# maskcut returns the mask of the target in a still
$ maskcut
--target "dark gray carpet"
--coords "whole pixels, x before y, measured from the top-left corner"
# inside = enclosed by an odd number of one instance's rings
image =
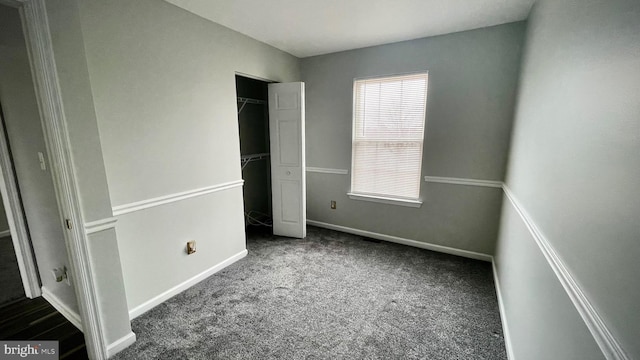
[[[482,359],[506,359],[498,308],[490,264],[390,243],[366,241],[362,237],[310,227],[305,240],[281,238],[266,235],[250,234],[247,244],[249,255],[244,259],[157,307],[132,322],[138,340],[134,345],[117,355],[116,359]]]
[[[19,299],[25,298],[24,290],[21,279],[17,261],[13,246],[11,237],[2,237],[0,240],[0,307]]]

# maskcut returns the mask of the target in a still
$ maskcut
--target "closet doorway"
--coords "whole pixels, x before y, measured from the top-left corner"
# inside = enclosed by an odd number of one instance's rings
[[[242,176],[244,183],[244,197],[245,227],[257,227],[272,228],[272,200],[270,154],[269,112],[268,103],[268,82],[239,75],[236,75],[236,87],[241,160]]]
[[[274,235],[301,238],[306,237],[306,201],[305,146],[305,99],[304,82],[273,83],[236,74],[236,88],[241,154],[242,176],[244,180],[244,201],[246,225],[270,227]]]

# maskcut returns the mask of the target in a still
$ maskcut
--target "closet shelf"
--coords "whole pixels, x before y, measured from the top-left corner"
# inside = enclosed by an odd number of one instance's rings
[[[238,111],[238,114],[240,114],[246,104],[253,104],[266,105],[268,101],[262,100],[249,98],[241,97],[237,97],[237,102],[242,104]]]
[[[268,153],[258,153],[260,154],[255,154],[241,155],[241,169],[244,169],[246,165],[250,162],[265,159],[271,155]]]

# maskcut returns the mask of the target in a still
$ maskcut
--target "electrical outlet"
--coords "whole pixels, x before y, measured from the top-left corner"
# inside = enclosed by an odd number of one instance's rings
[[[56,269],[52,269],[51,271],[56,282],[62,282],[64,279],[64,272],[62,268],[54,268]]]
[[[71,286],[71,275],[68,268],[66,266],[63,268],[65,276],[65,281],[68,286]]]
[[[330,208],[332,209],[336,209],[336,201],[332,200],[330,203]]]
[[[66,266],[62,266],[64,267],[52,269],[52,273],[54,277],[56,282],[61,282],[66,281],[67,284],[70,285],[69,275]]]
[[[186,246],[186,250],[187,254],[192,254],[196,252],[196,244],[195,240],[193,241],[188,241]]]

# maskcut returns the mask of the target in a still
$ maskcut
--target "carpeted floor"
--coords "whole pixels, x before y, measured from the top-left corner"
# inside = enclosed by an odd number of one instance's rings
[[[13,246],[11,237],[1,237],[0,242],[0,307],[19,299],[25,298],[24,290],[16,257]]]
[[[136,343],[116,356],[115,359],[507,359],[490,264],[391,243],[368,241],[361,237],[313,227],[309,227],[307,239],[301,240],[275,237],[251,233],[247,242],[248,256],[134,320],[132,325],[138,339]]]

